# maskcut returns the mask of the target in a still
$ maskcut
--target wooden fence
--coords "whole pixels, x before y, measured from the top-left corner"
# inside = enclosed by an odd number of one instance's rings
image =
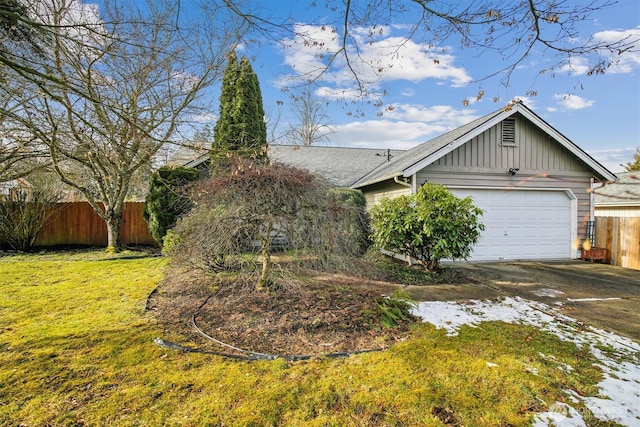
[[[36,239],[35,246],[41,247],[65,245],[107,246],[107,228],[105,222],[101,219],[87,202],[59,203]],[[144,202],[127,202],[124,207],[120,237],[123,245],[149,245],[158,246],[151,235],[147,224],[142,215],[144,208]]]
[[[607,261],[612,264],[628,268],[640,270],[640,218],[614,217],[595,217],[595,247],[602,247],[607,249]]]

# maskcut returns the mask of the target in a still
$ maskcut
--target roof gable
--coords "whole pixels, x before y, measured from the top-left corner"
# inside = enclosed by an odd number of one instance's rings
[[[402,156],[370,173],[357,182],[353,187],[361,187],[399,176],[408,177],[430,165],[437,160],[460,147],[476,137],[514,114],[519,113],[585,163],[595,172],[603,178],[612,181],[617,177],[555,129],[521,103],[517,103],[509,107],[498,110],[404,152]]]

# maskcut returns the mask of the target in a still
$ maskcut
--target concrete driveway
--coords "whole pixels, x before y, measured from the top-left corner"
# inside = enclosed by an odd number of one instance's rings
[[[467,263],[455,263],[450,266],[461,271],[470,279],[470,284],[420,287],[409,287],[408,291],[418,300],[455,300],[496,298],[502,296],[516,296],[545,303],[559,308],[560,312],[590,325],[625,336],[640,343],[640,271],[602,264],[579,261],[539,262]]]

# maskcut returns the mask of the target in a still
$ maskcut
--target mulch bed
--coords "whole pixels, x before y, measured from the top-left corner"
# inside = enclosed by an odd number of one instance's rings
[[[234,347],[254,352],[288,356],[295,355],[310,355],[317,356],[334,353],[353,352],[388,347],[406,338],[413,321],[406,321],[394,328],[384,328],[378,320],[378,301],[382,294],[390,294],[398,286],[384,282],[369,281],[355,277],[306,271],[303,278],[279,280],[270,291],[256,291],[254,280],[233,278],[226,279],[212,278],[198,271],[180,272],[173,270],[150,299],[148,305],[170,336],[177,334],[185,338],[180,344],[217,351],[230,351],[199,335],[192,323],[194,316],[197,325],[205,334]]]

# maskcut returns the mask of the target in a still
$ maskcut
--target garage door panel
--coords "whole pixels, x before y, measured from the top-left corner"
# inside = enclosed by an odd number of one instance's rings
[[[472,196],[475,205],[483,209],[484,214],[481,220],[486,227],[470,258],[474,260],[504,260],[566,258],[570,257],[571,233],[571,202],[563,191],[519,190],[482,190],[452,189],[453,193],[461,197]]]

